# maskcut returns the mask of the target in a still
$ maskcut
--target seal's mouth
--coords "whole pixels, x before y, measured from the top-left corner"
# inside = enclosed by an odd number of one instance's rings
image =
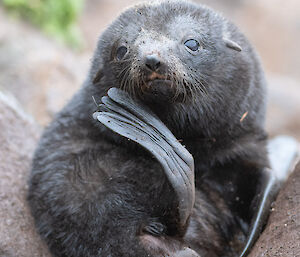
[[[160,79],[161,80],[166,80],[167,78],[167,76],[159,74],[160,73],[154,72],[150,74],[147,79],[150,80]]]
[[[145,89],[149,89],[153,87],[156,87],[162,85],[166,85],[170,87],[172,87],[172,81],[171,81],[169,76],[158,74],[160,73],[153,72],[146,78],[145,85]]]

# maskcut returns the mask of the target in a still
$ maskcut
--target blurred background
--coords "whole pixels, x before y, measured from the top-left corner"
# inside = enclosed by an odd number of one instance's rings
[[[48,124],[55,112],[59,111],[66,102],[80,86],[84,80],[87,73],[94,48],[100,34],[113,19],[125,8],[140,1],[134,0],[0,0],[0,91],[15,97],[25,111],[33,116],[42,127]],[[256,48],[261,58],[267,77],[269,88],[269,100],[267,118],[267,129],[271,136],[283,133],[296,136],[300,141],[300,0],[198,0],[197,2],[206,4],[221,12],[240,27]]]

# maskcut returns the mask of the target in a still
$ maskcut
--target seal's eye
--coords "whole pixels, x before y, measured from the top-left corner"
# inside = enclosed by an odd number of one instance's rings
[[[188,48],[193,51],[197,51],[199,49],[200,45],[198,41],[194,39],[190,39],[186,41],[185,41],[184,45]]]
[[[127,48],[124,46],[122,46],[118,48],[116,53],[116,57],[119,61],[120,60],[124,57],[127,52]]]

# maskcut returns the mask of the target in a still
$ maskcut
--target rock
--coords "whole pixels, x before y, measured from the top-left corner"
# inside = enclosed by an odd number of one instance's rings
[[[282,134],[286,134],[292,136],[296,138],[300,141],[300,107],[299,103],[300,99],[300,83],[296,80],[289,77],[281,76],[273,74],[268,74],[268,105],[266,119],[267,130],[271,137]]]
[[[54,114],[61,109],[66,102],[82,84],[86,76],[89,65],[90,52],[88,57],[84,54],[75,53],[65,47],[59,45],[54,41],[50,40],[38,31],[24,22],[14,20],[10,17],[0,8],[0,90],[10,92],[22,105],[25,111],[33,115],[40,124],[45,125],[51,120]]]
[[[27,183],[32,155],[36,145],[40,132],[40,130],[32,118],[25,114],[12,97],[9,97],[0,92],[0,185],[0,256],[11,257],[51,257],[47,249],[36,232],[34,224],[26,199],[26,195]]]
[[[244,0],[238,11],[235,12],[233,18],[237,25],[242,29],[258,51],[262,59],[265,69],[270,72],[282,74],[289,77],[295,77],[298,81],[300,78],[299,68],[300,66],[300,53],[299,49],[300,39],[299,27],[300,13],[300,1],[296,0],[284,1],[286,0]]]
[[[267,226],[253,248],[249,257],[275,257],[279,256],[284,257],[300,257],[300,161],[295,169],[294,173],[290,177],[280,192],[274,205]]]

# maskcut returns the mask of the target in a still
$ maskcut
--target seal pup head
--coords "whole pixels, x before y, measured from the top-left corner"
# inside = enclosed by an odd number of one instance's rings
[[[263,89],[264,81],[260,66],[255,53],[245,37],[240,33],[236,27],[219,14],[207,7],[183,1],[162,1],[137,5],[126,10],[106,29],[100,38],[90,73],[90,83],[102,90],[104,95],[110,87],[118,87],[139,98],[153,109],[168,126],[176,116],[185,121],[180,122],[176,121],[176,126],[181,125],[180,130],[187,127],[186,121],[199,120],[200,115],[203,125],[202,129],[207,129],[207,124],[212,123],[211,129],[216,131],[218,123],[222,129],[226,122],[234,117],[232,125],[239,123],[243,114],[247,112],[247,118],[245,122],[254,122],[260,125],[264,119],[264,94]],[[214,134],[207,131],[207,134]],[[161,111],[165,115],[160,115]]]

